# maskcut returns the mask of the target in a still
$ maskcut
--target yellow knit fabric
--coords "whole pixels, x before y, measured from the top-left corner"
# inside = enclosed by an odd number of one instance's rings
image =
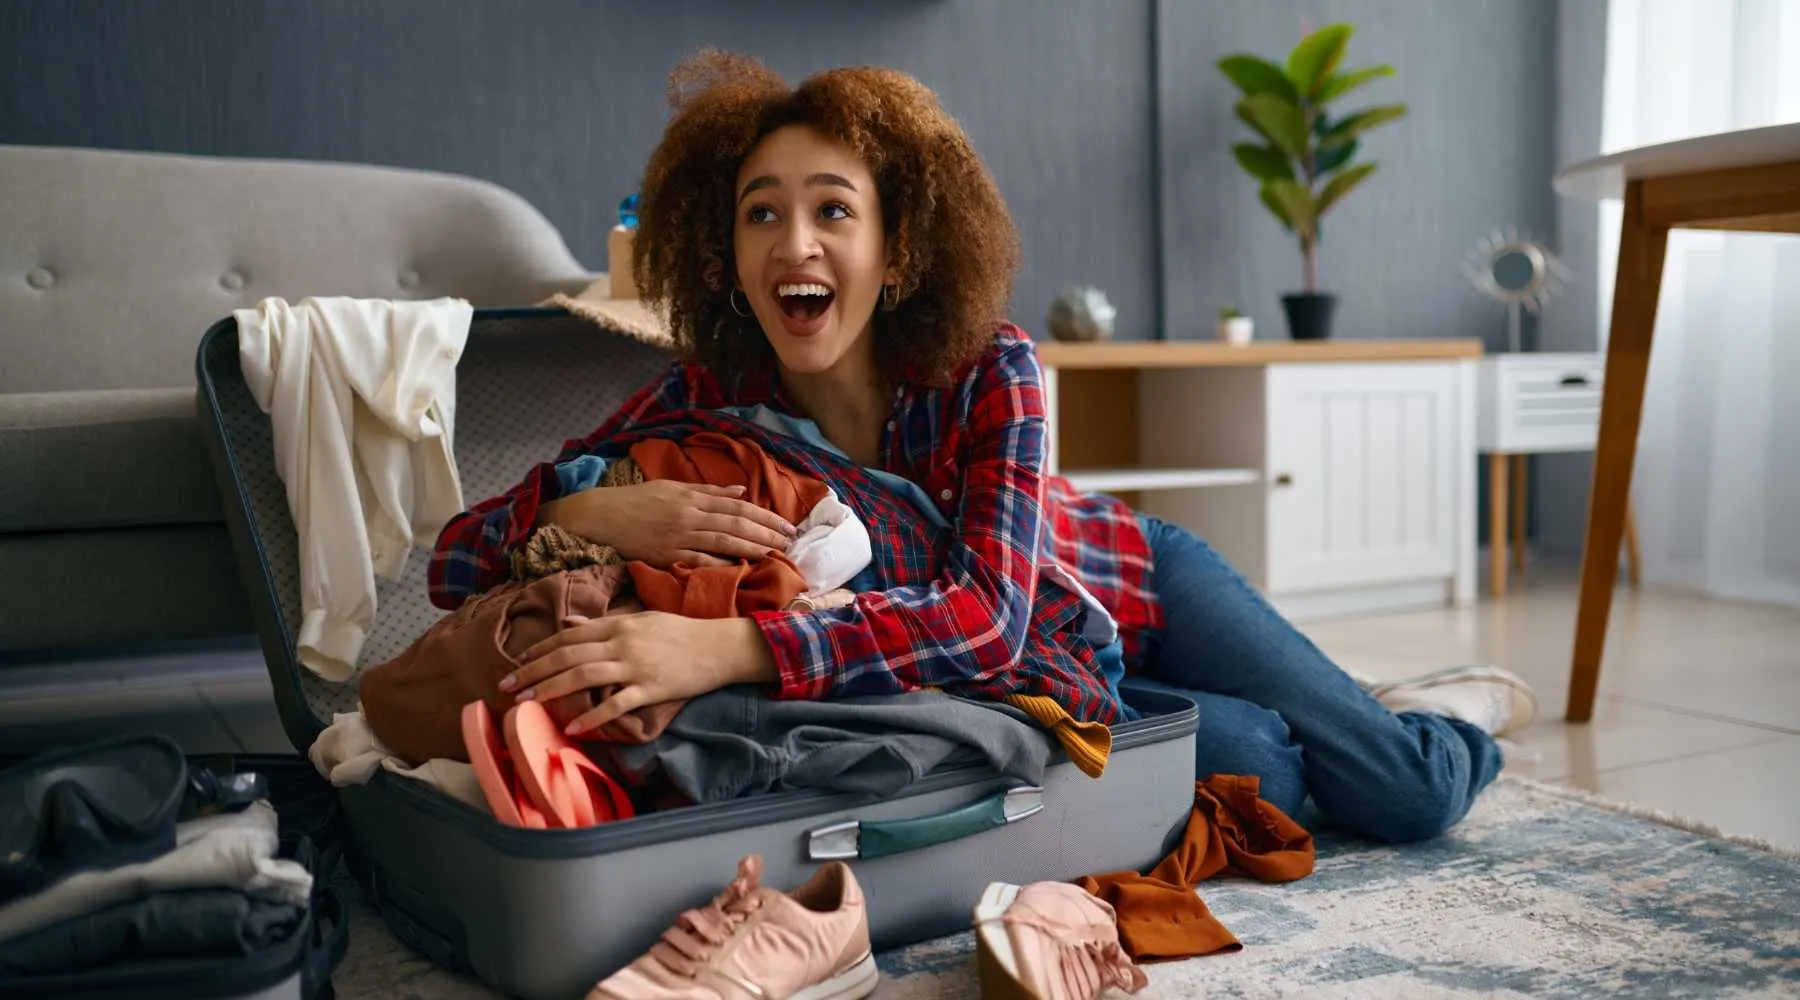
[[[1088,776],[1097,778],[1103,773],[1110,754],[1112,739],[1110,728],[1101,722],[1075,720],[1062,706],[1049,697],[1015,694],[1005,697],[1007,703],[1025,712],[1046,729],[1059,741],[1075,766]]]
[[[1057,702],[1046,696],[1014,694],[1006,696],[1005,702],[1023,711],[1056,738],[1077,768],[1090,777],[1099,778],[1103,773],[1110,755],[1112,740],[1110,728],[1103,723],[1092,721],[1077,721]],[[941,691],[937,686],[925,686],[920,690]]]

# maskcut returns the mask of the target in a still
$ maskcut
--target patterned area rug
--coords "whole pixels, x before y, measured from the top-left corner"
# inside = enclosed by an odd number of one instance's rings
[[[1704,997],[1717,999],[1800,997],[1800,856],[1527,779],[1503,777],[1455,831],[1432,842],[1393,848],[1321,836],[1315,874],[1283,887],[1230,879],[1208,882],[1200,891],[1214,912],[1246,945],[1240,953],[1151,966],[1144,1000],[1205,997],[1456,998]],[[475,998],[495,995],[479,985],[435,968],[394,941],[373,915],[362,909],[345,962],[334,977],[340,998]],[[964,934],[882,955],[883,986],[876,996],[896,1000],[968,1000],[979,996],[970,935]]]

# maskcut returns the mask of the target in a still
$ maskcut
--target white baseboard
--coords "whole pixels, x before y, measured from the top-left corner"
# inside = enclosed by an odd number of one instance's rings
[[[1453,582],[1444,578],[1423,581],[1337,589],[1308,593],[1272,595],[1268,599],[1291,622],[1319,621],[1453,606]]]

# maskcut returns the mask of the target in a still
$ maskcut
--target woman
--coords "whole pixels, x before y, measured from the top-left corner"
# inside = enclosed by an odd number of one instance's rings
[[[893,70],[853,69],[821,73],[794,89],[750,60],[708,52],[678,68],[672,87],[676,113],[647,167],[632,271],[646,298],[664,304],[684,358],[560,461],[641,422],[672,411],[758,405],[814,423],[825,444],[861,466],[916,483],[956,529],[933,584],[864,593],[847,609],[712,621],[649,613],[579,623],[533,651],[503,687],[537,699],[616,684],[617,692],[574,725],[589,729],[645,704],[687,698],[733,683],[771,684],[780,698],[966,685],[1030,660],[1029,669],[1052,672],[1072,714],[1109,723],[1127,717],[1113,686],[1122,665],[1136,684],[1176,689],[1200,704],[1197,772],[1260,775],[1264,797],[1293,816],[1309,795],[1339,829],[1394,842],[1431,837],[1457,822],[1502,765],[1493,735],[1524,723],[1532,704],[1523,682],[1491,667],[1452,671],[1380,690],[1380,702],[1280,617],[1214,550],[1189,533],[1043,474],[1045,431],[1041,372],[1031,341],[1002,319],[1017,258],[1017,238],[997,188],[962,131],[921,83]],[[432,566],[433,601],[446,608],[504,579],[508,551],[548,522],[658,565],[753,558],[784,547],[794,527],[723,490],[661,481],[562,495],[548,461],[512,491],[480,504],[445,527]],[[1021,658],[1032,617],[1078,604],[1087,612],[1059,633],[1057,656]]]

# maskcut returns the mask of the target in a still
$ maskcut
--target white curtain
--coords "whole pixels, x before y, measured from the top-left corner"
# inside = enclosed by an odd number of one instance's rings
[[[1691,588],[1722,598],[1800,606],[1800,239],[1784,236],[1676,231],[1668,243],[1646,408],[1633,488],[1646,581]],[[1800,0],[1609,0],[1602,144],[1604,152],[1724,131],[1800,120]],[[1600,266],[1602,338],[1609,318],[1621,207],[1614,201],[1601,206]]]

